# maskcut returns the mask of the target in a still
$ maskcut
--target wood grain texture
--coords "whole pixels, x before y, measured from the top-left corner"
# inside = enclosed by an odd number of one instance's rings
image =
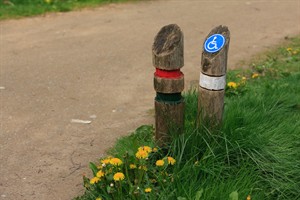
[[[154,88],[157,92],[170,94],[173,93],[179,93],[183,91],[184,89],[184,76],[182,76],[179,78],[174,79],[162,78],[155,76],[154,77]]]
[[[216,125],[221,124],[223,116],[224,104],[224,98],[225,90],[213,91],[209,90],[199,87],[198,104],[199,119],[199,123],[205,123],[205,125],[209,127],[213,127]]]
[[[183,34],[181,30],[178,25],[174,24],[170,24],[161,28],[161,29],[156,36],[152,47],[152,56],[153,66],[160,69],[167,70],[174,70],[179,69],[184,66],[183,47]]]
[[[159,145],[160,146],[164,146],[170,141],[170,137],[174,134],[178,134],[182,133],[183,129],[184,119],[184,103],[183,101],[179,103],[174,104],[155,101],[155,125],[156,129],[155,134],[155,138]]]

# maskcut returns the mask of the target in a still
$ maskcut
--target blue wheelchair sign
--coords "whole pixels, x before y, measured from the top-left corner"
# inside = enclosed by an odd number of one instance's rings
[[[204,46],[205,51],[209,52],[210,53],[214,53],[218,51],[223,47],[225,43],[225,39],[223,35],[219,34],[216,34],[212,35],[205,41]]]

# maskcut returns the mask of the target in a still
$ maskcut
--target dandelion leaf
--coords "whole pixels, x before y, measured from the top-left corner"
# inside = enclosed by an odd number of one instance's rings
[[[96,176],[97,172],[98,172],[98,168],[97,167],[94,163],[90,162],[89,165],[89,166],[92,171],[94,176]]]

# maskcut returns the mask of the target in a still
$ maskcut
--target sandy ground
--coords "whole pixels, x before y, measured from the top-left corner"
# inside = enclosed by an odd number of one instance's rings
[[[172,23],[178,24],[183,29],[185,40],[185,64],[184,68],[186,88],[198,81],[201,53],[203,40],[210,30],[217,25],[227,25],[231,32],[231,39],[228,68],[240,67],[238,62],[266,50],[283,39],[300,33],[300,0],[272,1],[218,1],[174,0],[172,1],[150,1],[113,5],[62,14],[55,14],[18,20],[1,21],[0,64],[1,125],[0,130],[0,199],[9,200],[21,199],[66,200],[83,193],[82,180],[82,173],[89,172],[87,165],[89,161],[94,161],[105,153],[118,137],[128,134],[140,125],[153,123],[153,116],[148,114],[153,107],[153,100],[155,93],[153,87],[153,76],[154,68],[151,61],[151,48],[154,37],[162,26]],[[71,123],[71,119],[91,120],[90,124]]]

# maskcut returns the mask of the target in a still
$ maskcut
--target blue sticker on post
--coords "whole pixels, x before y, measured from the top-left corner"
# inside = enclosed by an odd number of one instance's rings
[[[213,53],[217,52],[223,47],[225,43],[225,39],[223,35],[219,34],[216,34],[212,35],[205,41],[204,46],[205,51],[210,52],[208,53]]]

